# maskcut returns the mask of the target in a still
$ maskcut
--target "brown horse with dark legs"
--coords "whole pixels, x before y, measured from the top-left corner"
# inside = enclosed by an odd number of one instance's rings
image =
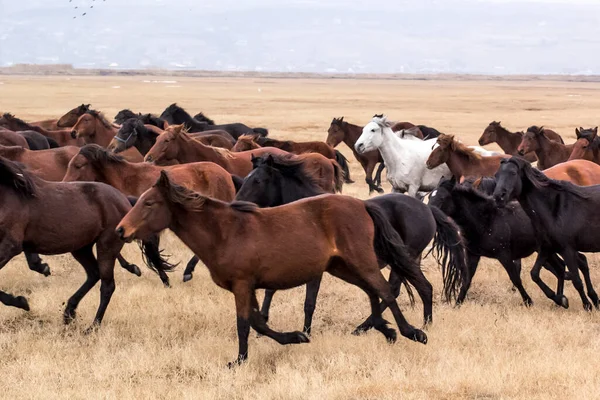
[[[44,150],[32,151],[19,146],[12,146],[10,147],[0,146],[0,156],[8,159],[12,161],[21,163],[25,165],[28,171],[47,181],[61,181],[66,173],[69,162],[79,151],[79,147],[72,146],[68,146]]]
[[[573,144],[566,145],[550,140],[546,135],[546,130],[542,127],[533,126],[527,129],[518,148],[518,153],[521,155],[534,151],[538,160],[537,167],[541,170],[545,170],[557,164],[567,161],[569,158],[573,149]]]
[[[71,133],[71,137],[83,139],[86,144],[96,144],[107,148],[119,130],[111,124],[102,114],[94,110],[89,110],[81,116],[73,127]],[[136,162],[143,162],[143,157],[136,148],[131,148],[123,152],[122,156],[129,161]]]
[[[141,196],[135,207],[123,218],[116,230],[121,238],[128,241],[137,238],[145,238],[169,228],[196,254],[200,255],[214,282],[220,287],[232,292],[235,297],[239,346],[238,358],[230,366],[236,365],[247,359],[250,327],[282,344],[302,343],[310,341],[302,332],[276,332],[269,328],[260,312],[255,289],[285,289],[295,287],[319,278],[325,271],[364,290],[369,298],[375,328],[384,334],[388,341],[396,341],[396,332],[387,326],[379,308],[379,297],[389,306],[403,337],[423,343],[428,342],[425,333],[409,324],[400,310],[387,282],[380,271],[380,263],[388,262],[400,279],[419,288],[428,283],[409,255],[401,238],[388,222],[380,208],[348,196],[326,195],[300,200],[284,206],[262,209],[251,203],[243,202],[228,203],[208,198],[171,182],[166,172],[162,171],[161,176],[155,185]]]
[[[0,224],[5,228],[0,235],[0,270],[12,259],[23,251],[45,254],[59,254],[70,253],[85,269],[87,277],[85,282],[68,301],[64,313],[64,322],[69,323],[74,319],[79,301],[101,280],[100,302],[92,328],[100,325],[115,288],[114,263],[123,245],[114,231],[118,223],[131,208],[128,199],[114,188],[100,183],[65,183],[47,182],[36,177],[9,160],[0,157],[0,183],[4,188],[0,197]],[[161,258],[156,236],[148,236],[141,246],[151,269],[164,272],[173,268]],[[3,304],[29,310],[29,305],[25,297],[12,295],[0,291],[0,300]],[[97,257],[92,251],[95,244]]]
[[[233,175],[244,177],[252,171],[252,157],[258,157],[269,154],[282,156],[287,155],[292,158],[305,161],[306,168],[316,172],[313,174],[319,177],[320,186],[327,192],[341,191],[343,182],[343,174],[339,165],[333,160],[328,159],[320,154],[310,153],[299,155],[294,155],[276,148],[262,148],[238,153],[218,148],[207,146],[195,140],[186,133],[183,125],[172,125],[161,135],[157,139],[155,144],[146,155],[146,161],[153,162],[158,165],[165,165],[171,162],[185,163],[203,161],[208,161],[216,163]]]
[[[588,160],[600,165],[600,138],[597,137],[597,131],[598,127],[587,129],[582,128],[576,129],[576,134],[577,140],[573,145],[573,149],[569,158],[569,160],[582,159]]]
[[[334,117],[329,128],[326,143],[330,146],[335,148],[342,141],[352,150],[355,157],[364,169],[366,176],[365,180],[369,188],[369,193],[376,191],[379,193],[383,193],[381,186],[381,173],[383,169],[383,159],[378,151],[372,151],[362,154],[356,152],[354,145],[362,133],[363,128],[357,125],[351,124],[343,120],[344,116],[338,119]],[[377,163],[381,163],[374,180],[373,175]]]
[[[30,122],[30,125],[37,126],[46,130],[59,130],[63,128],[69,128],[75,125],[79,117],[89,110],[90,104],[82,104],[74,108],[58,119],[52,119],[44,120],[40,121]]]
[[[83,140],[71,137],[71,129],[53,130],[47,130],[40,127],[29,124],[22,120],[6,112],[0,119],[0,126],[13,131],[29,131],[27,130],[35,131],[57,142],[59,146],[73,145],[78,146],[85,144]]]
[[[438,145],[432,152],[426,162],[427,168],[432,169],[437,167],[445,163],[454,177],[458,180],[469,177],[493,176],[499,168],[501,160],[511,156],[507,155],[482,157],[474,151],[454,138],[454,135],[440,134],[437,140]]]
[[[252,135],[243,135],[239,137],[235,145],[231,150],[235,152],[247,151],[263,147],[275,147],[293,154],[316,153],[320,154],[328,158],[336,161],[343,168],[345,183],[354,183],[350,178],[350,173],[347,159],[338,151],[324,142],[318,141],[299,142],[289,141],[282,141],[254,134]]]

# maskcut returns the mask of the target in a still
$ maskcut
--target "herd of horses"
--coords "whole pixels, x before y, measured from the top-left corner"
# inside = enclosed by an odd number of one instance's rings
[[[195,253],[183,272],[184,282],[192,279],[195,266],[201,260],[217,285],[233,293],[235,299],[239,352],[231,367],[247,360],[249,328],[282,344],[308,342],[322,276],[326,272],[363,290],[369,299],[372,314],[355,329],[355,335],[373,328],[394,343],[397,333],[381,315],[389,307],[402,336],[426,344],[428,335],[405,320],[396,300],[403,284],[412,301],[414,289],[422,302],[425,326],[433,319],[433,287],[421,270],[421,258],[432,252],[442,272],[442,291],[446,301],[464,302],[481,256],[499,260],[527,307],[533,304],[521,281],[521,259],[538,253],[530,275],[546,296],[563,308],[570,305],[563,292],[565,281],[573,283],[587,311],[600,306],[584,252],[600,251],[594,232],[600,229],[600,154],[596,129],[576,128],[577,142],[565,145],[559,133],[533,125],[524,132],[512,132],[492,121],[479,139],[480,146],[496,142],[504,153],[466,145],[455,137],[427,126],[403,122],[394,123],[377,114],[364,126],[354,125],[339,117],[332,120],[325,141],[300,142],[270,138],[267,130],[239,123],[217,124],[202,113],[192,116],[176,104],[169,105],[160,116],[121,110],[112,122],[84,103],[57,119],[26,122],[6,112],[0,120],[0,269],[22,251],[31,270],[49,276],[52,270],[39,256],[70,253],[86,272],[86,281],[68,300],[63,315],[65,324],[74,320],[79,302],[100,281],[100,303],[90,331],[99,327],[115,289],[114,268],[116,259],[129,272],[141,276],[140,269],[120,255],[124,242],[138,241],[145,263],[169,286],[168,273],[176,267],[161,254],[159,233],[168,228]],[[269,310],[275,291],[307,284],[303,331],[279,332],[268,327]],[[381,192],[382,169],[395,192],[362,200],[340,194],[344,184],[351,184],[349,162],[335,147],[344,141],[364,169],[369,192]],[[27,298],[0,291],[1,303],[29,311]],[[558,279],[555,292],[539,276],[544,267]],[[266,289],[262,307],[257,303],[256,289]],[[387,265],[391,270],[388,282],[379,270]]]

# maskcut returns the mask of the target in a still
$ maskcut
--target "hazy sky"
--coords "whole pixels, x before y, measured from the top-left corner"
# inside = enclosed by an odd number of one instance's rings
[[[0,0],[0,66],[21,63],[69,63],[78,67],[111,68],[138,68],[153,67],[181,69],[347,72],[419,73],[444,72],[499,74],[564,73],[600,74],[600,0],[376,0],[362,1],[334,0],[255,0]]]

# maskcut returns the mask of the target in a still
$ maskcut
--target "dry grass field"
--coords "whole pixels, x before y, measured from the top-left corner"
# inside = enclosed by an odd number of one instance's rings
[[[100,297],[96,287],[80,305],[77,323],[65,329],[62,324],[62,305],[84,280],[84,271],[69,255],[45,258],[54,273],[48,279],[28,270],[22,255],[9,263],[1,272],[0,288],[29,298],[31,312],[0,307],[0,398],[15,399],[199,398],[218,399],[256,398],[265,399],[387,399],[440,398],[531,399],[598,398],[600,394],[600,313],[584,313],[579,298],[569,283],[565,291],[572,307],[567,310],[556,308],[527,276],[533,260],[524,260],[524,284],[536,304],[527,310],[498,262],[484,259],[474,280],[468,301],[458,309],[440,301],[441,276],[431,259],[425,259],[424,268],[435,289],[434,322],[427,330],[430,342],[425,346],[402,339],[390,346],[377,331],[357,338],[349,334],[369,313],[367,298],[360,290],[326,276],[321,289],[310,344],[283,347],[268,339],[251,334],[249,363],[232,371],[224,367],[237,353],[237,344],[233,296],[214,285],[205,269],[199,267],[192,282],[181,283],[182,265],[172,276],[173,287],[166,290],[147,268],[140,279],[116,267],[117,288],[100,331],[85,337],[83,330],[92,320]],[[27,120],[55,117],[85,101],[111,118],[122,108],[158,113],[175,101],[191,112],[203,111],[218,122],[243,121],[249,125],[269,127],[271,136],[300,140],[324,140],[332,117],[344,116],[346,120],[364,125],[374,113],[386,113],[390,118],[426,124],[459,136],[465,143],[474,144],[489,121],[499,120],[512,131],[541,123],[561,133],[568,143],[574,140],[574,127],[599,125],[600,84],[567,82],[491,82],[258,79],[123,77],[0,77],[0,111],[9,111]],[[303,320],[304,288],[277,293],[271,313],[271,326],[279,330],[298,330]],[[170,233],[163,235],[163,246],[174,260],[186,262],[191,252]],[[368,195],[361,168],[354,160],[351,171],[357,183],[345,187],[343,193],[365,199]],[[405,295],[398,299],[410,322],[421,325],[421,306],[411,307]],[[590,256],[594,282],[600,285],[600,258]],[[143,265],[136,245],[126,245],[125,256]],[[342,144],[340,149],[351,159],[351,151]],[[543,277],[555,285],[547,273]]]

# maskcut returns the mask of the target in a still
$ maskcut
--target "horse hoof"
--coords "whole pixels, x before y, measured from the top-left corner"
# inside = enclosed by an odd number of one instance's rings
[[[26,298],[22,296],[19,296],[15,298],[15,307],[20,308],[26,311],[30,311],[30,307]]]
[[[238,357],[235,361],[231,362],[228,363],[227,366],[229,369],[232,369],[241,365],[247,360],[247,356],[238,356]]]
[[[383,194],[384,193],[384,189],[380,187],[378,187],[375,189],[379,194]]]
[[[165,280],[164,279],[163,284],[165,288],[170,288],[171,286],[169,280]]]
[[[419,342],[423,344],[427,344],[428,339],[426,334],[422,331],[416,328],[413,336],[413,340]]]
[[[50,269],[48,265],[44,263],[45,264],[42,264],[41,272],[40,273],[47,277],[51,275],[51,273]]]
[[[183,282],[187,282],[191,280],[192,280],[193,276],[191,273],[189,274],[184,274],[183,277]]]
[[[567,297],[563,295],[560,300],[560,304],[563,308],[568,309],[569,307],[569,302]]]
[[[533,305],[533,301],[531,299],[528,299],[524,300],[524,305],[528,308],[532,307]]]
[[[593,308],[591,304],[589,303],[585,303],[583,306],[584,310],[588,312],[591,312]]]
[[[65,310],[64,314],[63,315],[63,323],[66,325],[70,324],[75,319],[76,315],[76,311],[74,310]]]
[[[359,336],[365,333],[367,331],[359,327],[352,331],[351,334],[355,336]]]
[[[134,274],[139,277],[142,275],[141,271],[137,265],[133,264],[131,264],[130,268],[131,268],[130,272],[133,274]]]
[[[98,323],[93,323],[93,324],[84,330],[83,334],[85,335],[89,335],[93,333],[97,332],[100,326]]]
[[[310,341],[307,335],[306,336],[303,332],[295,331],[297,332],[292,332],[293,337],[292,338],[292,342],[290,343],[309,343]]]

